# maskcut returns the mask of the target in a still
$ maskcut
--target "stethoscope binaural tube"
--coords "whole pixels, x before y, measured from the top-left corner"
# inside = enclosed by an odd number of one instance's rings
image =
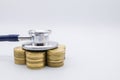
[[[18,34],[13,34],[11,35],[0,35],[0,41],[19,41],[18,35],[19,36]]]

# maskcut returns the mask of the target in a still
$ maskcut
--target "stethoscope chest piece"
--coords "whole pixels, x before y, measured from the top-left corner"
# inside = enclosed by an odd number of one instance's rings
[[[23,49],[31,51],[39,51],[53,49],[58,47],[58,43],[53,41],[49,41],[49,34],[52,32],[49,30],[43,30],[35,31],[31,30],[30,29],[29,34],[31,38],[30,37],[31,42],[25,43],[22,45]]]

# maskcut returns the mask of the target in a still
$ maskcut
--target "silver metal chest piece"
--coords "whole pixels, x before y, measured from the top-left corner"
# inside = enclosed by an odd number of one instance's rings
[[[58,47],[58,43],[53,41],[49,41],[49,35],[51,32],[51,30],[41,30],[37,31],[33,30],[30,30],[29,33],[31,42],[27,43],[26,43],[22,45],[23,49],[33,51],[41,51],[46,50],[53,49]]]

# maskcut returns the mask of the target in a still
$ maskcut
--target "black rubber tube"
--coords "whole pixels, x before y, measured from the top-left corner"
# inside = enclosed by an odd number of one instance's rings
[[[11,35],[0,35],[0,41],[19,41],[18,38],[19,35],[15,34]]]

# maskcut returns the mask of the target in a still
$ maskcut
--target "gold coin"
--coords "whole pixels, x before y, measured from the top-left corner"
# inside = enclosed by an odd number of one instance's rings
[[[26,58],[27,62],[35,63],[40,62],[45,62],[45,59],[37,59],[33,60],[33,59]]]
[[[28,62],[26,63],[28,68],[35,69],[39,69],[45,67],[45,64],[43,63],[39,63],[37,64],[29,63]]]
[[[64,65],[64,63],[62,62],[58,63],[48,63],[47,65],[50,67],[60,67]]]
[[[45,58],[45,52],[34,52],[26,51],[26,57],[30,59],[38,59]]]
[[[26,60],[22,58],[15,58],[17,57],[14,58],[15,64],[26,64]]]
[[[55,48],[57,49],[48,50],[47,55],[56,55],[65,54],[65,50],[62,48]]]
[[[58,60],[54,61],[48,61],[48,63],[60,63],[65,61],[63,60]]]

